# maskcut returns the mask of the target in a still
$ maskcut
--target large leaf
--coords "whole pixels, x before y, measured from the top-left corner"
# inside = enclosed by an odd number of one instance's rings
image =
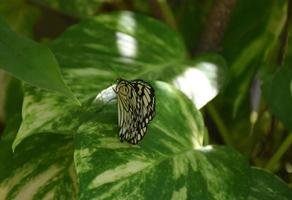
[[[48,134],[33,137],[19,145],[17,150],[13,153],[11,147],[12,142],[21,121],[21,116],[16,115],[10,119],[3,134],[0,140],[0,193],[1,199],[54,199],[76,199],[77,189],[78,191],[76,174],[73,159],[73,142],[67,137]]]
[[[1,178],[2,193],[13,198],[23,191],[34,191],[29,195],[38,194],[35,198],[51,194],[55,195],[54,191],[47,193],[43,192],[53,187],[51,183],[57,179],[60,184],[55,184],[58,192],[63,185],[65,198],[74,198],[76,192],[75,185],[76,181],[71,159],[74,151],[74,160],[79,180],[80,198],[85,199],[105,197],[112,198],[113,191],[116,198],[124,197],[127,193],[133,197],[153,198],[152,194],[159,194],[158,198],[171,197],[178,199],[185,197],[204,199],[245,199],[250,189],[249,180],[250,170],[245,160],[233,150],[228,148],[212,146],[202,147],[202,140],[205,130],[199,111],[195,108],[193,103],[179,91],[168,84],[163,82],[151,81],[159,78],[170,82],[183,73],[188,68],[196,68],[187,64],[184,57],[183,46],[177,36],[165,26],[151,19],[138,15],[123,12],[93,18],[69,29],[61,37],[50,45],[60,62],[65,81],[82,101],[83,107],[79,108],[57,94],[30,86],[25,86],[25,94],[23,110],[23,121],[14,143],[18,162],[16,166],[21,170],[28,166],[29,179],[14,179],[14,173],[9,173]],[[120,76],[127,79],[142,78],[149,81],[155,87],[157,98],[157,115],[150,124],[146,135],[139,145],[132,145],[118,142],[117,111],[116,104],[106,103],[96,105],[91,102],[97,94],[114,83],[116,78]],[[59,170],[54,179],[49,176],[45,176],[47,171],[51,172],[51,165]],[[38,177],[46,177],[47,182],[37,182],[34,186],[30,180],[37,180]],[[216,64],[215,60],[203,58],[204,62]],[[211,78],[214,74],[208,72],[205,76]],[[20,184],[15,185],[14,180],[18,180]],[[199,67],[203,71],[209,67]],[[38,166],[38,161],[45,163]],[[279,191],[274,186],[271,190]],[[12,172],[18,172],[15,167]],[[198,59],[195,63],[203,62]],[[27,158],[28,164],[23,163]],[[35,170],[32,175],[30,170]]]
[[[154,80],[159,79],[171,82],[178,82],[184,85],[184,90],[189,97],[193,99],[195,103],[199,102],[200,107],[204,105],[213,98],[218,92],[221,82],[221,77],[224,77],[223,69],[225,64],[224,59],[217,55],[207,55],[192,61],[185,60],[185,48],[181,41],[176,34],[166,26],[150,18],[138,15],[128,12],[122,12],[108,15],[102,15],[83,22],[71,28],[50,45],[53,50],[62,67],[62,72],[67,83],[81,102],[86,102],[90,99],[93,99],[96,94],[106,87],[114,83],[116,79],[121,77],[129,80],[139,78],[146,80]],[[79,109],[74,105],[68,103],[68,101],[55,94],[48,93],[36,88],[28,87],[25,91],[25,95],[23,107],[23,122],[14,143],[14,148],[18,144],[25,138],[35,133],[50,132],[56,132],[62,134],[70,134],[79,126],[78,115]],[[197,90],[193,86],[194,84],[198,85]]]
[[[116,104],[111,104],[103,107],[102,111],[95,115],[88,113],[86,119],[77,131],[76,142],[75,161],[80,183],[80,199],[196,199],[243,199],[248,191],[248,166],[242,157],[230,149],[210,146],[202,147],[202,140],[204,133],[203,121],[200,114],[183,94],[167,84],[162,82],[157,82],[153,85],[156,91],[157,105],[156,116],[149,126],[149,130],[140,144],[135,146],[120,142],[117,137],[117,111]]]
[[[75,169],[73,161],[73,148],[72,141],[60,136],[42,135],[41,137],[37,136],[31,138],[23,142],[18,148],[16,152],[12,153],[10,143],[6,141],[0,141],[0,148],[1,152],[0,157],[0,195],[2,199],[71,199],[76,199],[77,191],[77,182]]]
[[[62,78],[59,68],[58,63],[55,58],[51,51],[46,47],[35,42],[29,39],[19,35],[12,31],[10,29],[6,23],[0,18],[0,67],[11,74],[17,78],[36,86],[47,89],[59,92],[67,96],[71,99],[75,100],[75,102],[79,102],[65,84]]]

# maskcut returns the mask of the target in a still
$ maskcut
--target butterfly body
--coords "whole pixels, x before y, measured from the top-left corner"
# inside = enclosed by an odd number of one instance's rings
[[[155,95],[154,90],[150,84],[142,80],[134,80],[130,81],[119,79],[116,86],[115,91],[117,95],[118,107],[118,124],[120,128],[119,134],[121,142],[125,140],[132,144],[137,144],[145,135],[147,130],[147,126],[152,119],[155,115]]]

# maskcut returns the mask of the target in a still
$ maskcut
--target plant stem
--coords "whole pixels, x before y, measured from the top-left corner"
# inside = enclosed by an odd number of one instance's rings
[[[288,135],[284,141],[280,146],[278,150],[276,152],[268,162],[265,168],[271,171],[275,170],[277,164],[286,151],[287,151],[292,143],[292,133],[288,133]]]
[[[164,18],[167,23],[168,24],[174,29],[176,30],[177,28],[176,22],[173,14],[171,9],[168,5],[166,0],[158,0],[158,2],[160,5],[161,10],[163,14]]]
[[[275,63],[279,66],[283,65],[287,50],[288,45],[288,41],[289,33],[288,34],[289,29],[289,25],[291,25],[292,11],[292,0],[288,0],[287,13],[287,17],[279,39],[280,39],[279,44],[280,42],[280,46],[277,59],[277,63]]]
[[[213,120],[217,127],[219,133],[225,144],[229,146],[233,146],[233,143],[229,136],[228,130],[227,129],[220,117],[218,112],[212,103],[210,104],[208,104],[207,109]]]
[[[152,10],[155,17],[164,21],[175,30],[177,30],[177,26],[176,23],[175,18],[170,7],[168,5],[166,0],[149,0],[149,4]]]

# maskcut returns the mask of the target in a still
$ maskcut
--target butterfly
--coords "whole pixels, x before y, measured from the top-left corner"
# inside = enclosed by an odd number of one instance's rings
[[[118,125],[120,128],[119,135],[121,142],[126,141],[132,144],[137,144],[141,140],[142,140],[147,130],[147,126],[152,119],[154,118],[155,114],[155,93],[153,87],[148,83],[142,80],[135,80],[129,81],[122,79],[118,79],[116,86],[114,90],[117,95],[118,113]]]

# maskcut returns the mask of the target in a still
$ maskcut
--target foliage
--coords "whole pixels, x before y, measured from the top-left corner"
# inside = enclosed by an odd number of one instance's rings
[[[30,40],[24,37],[18,35],[10,30],[7,24],[0,19],[0,39],[1,37],[0,46],[0,67],[14,76],[24,81],[37,86],[48,89],[54,90],[66,95],[71,98],[75,99],[74,95],[70,91],[65,84],[61,76],[59,69],[58,64],[55,58],[49,49]],[[79,101],[76,99],[77,103]]]
[[[237,1],[220,45],[223,49],[219,52],[209,51],[191,56],[199,44],[202,31],[208,24],[208,14],[212,9],[212,1],[195,1],[191,6],[189,2],[165,1],[149,1],[149,5],[143,1],[122,1],[114,2],[88,1],[36,0],[32,5],[20,0],[13,1],[23,9],[32,9],[47,12],[43,6],[54,9],[57,15],[63,12],[62,20],[70,17],[81,19],[57,37],[47,40],[46,47],[19,34],[32,32],[31,17],[21,29],[14,28],[13,22],[6,12],[10,5],[3,4],[0,13],[9,24],[13,31],[2,21],[0,26],[0,42],[0,67],[25,83],[10,77],[6,91],[6,127],[0,139],[0,196],[4,199],[178,199],[292,199],[292,191],[283,181],[263,168],[279,174],[290,185],[291,177],[285,169],[291,155],[291,104],[291,45],[277,40],[279,36],[288,37],[291,32],[287,31],[289,1]],[[141,78],[151,83],[155,90],[157,101],[155,118],[150,124],[145,138],[136,146],[118,140],[117,111],[116,102],[93,102],[96,95],[109,89],[119,77],[129,80]],[[188,34],[188,24],[193,23],[192,17],[198,24]],[[106,12],[109,4],[113,10],[129,10],[133,11]],[[153,14],[165,23],[146,15]],[[75,95],[82,105],[74,104]],[[277,58],[282,56],[283,67]],[[288,47],[287,55],[281,50]],[[153,2],[159,6],[154,11]],[[257,166],[252,168],[248,161]],[[33,15],[37,22],[38,15]],[[265,142],[267,136],[272,138]],[[260,93],[263,88],[263,99]],[[258,156],[266,154],[266,158]]]

